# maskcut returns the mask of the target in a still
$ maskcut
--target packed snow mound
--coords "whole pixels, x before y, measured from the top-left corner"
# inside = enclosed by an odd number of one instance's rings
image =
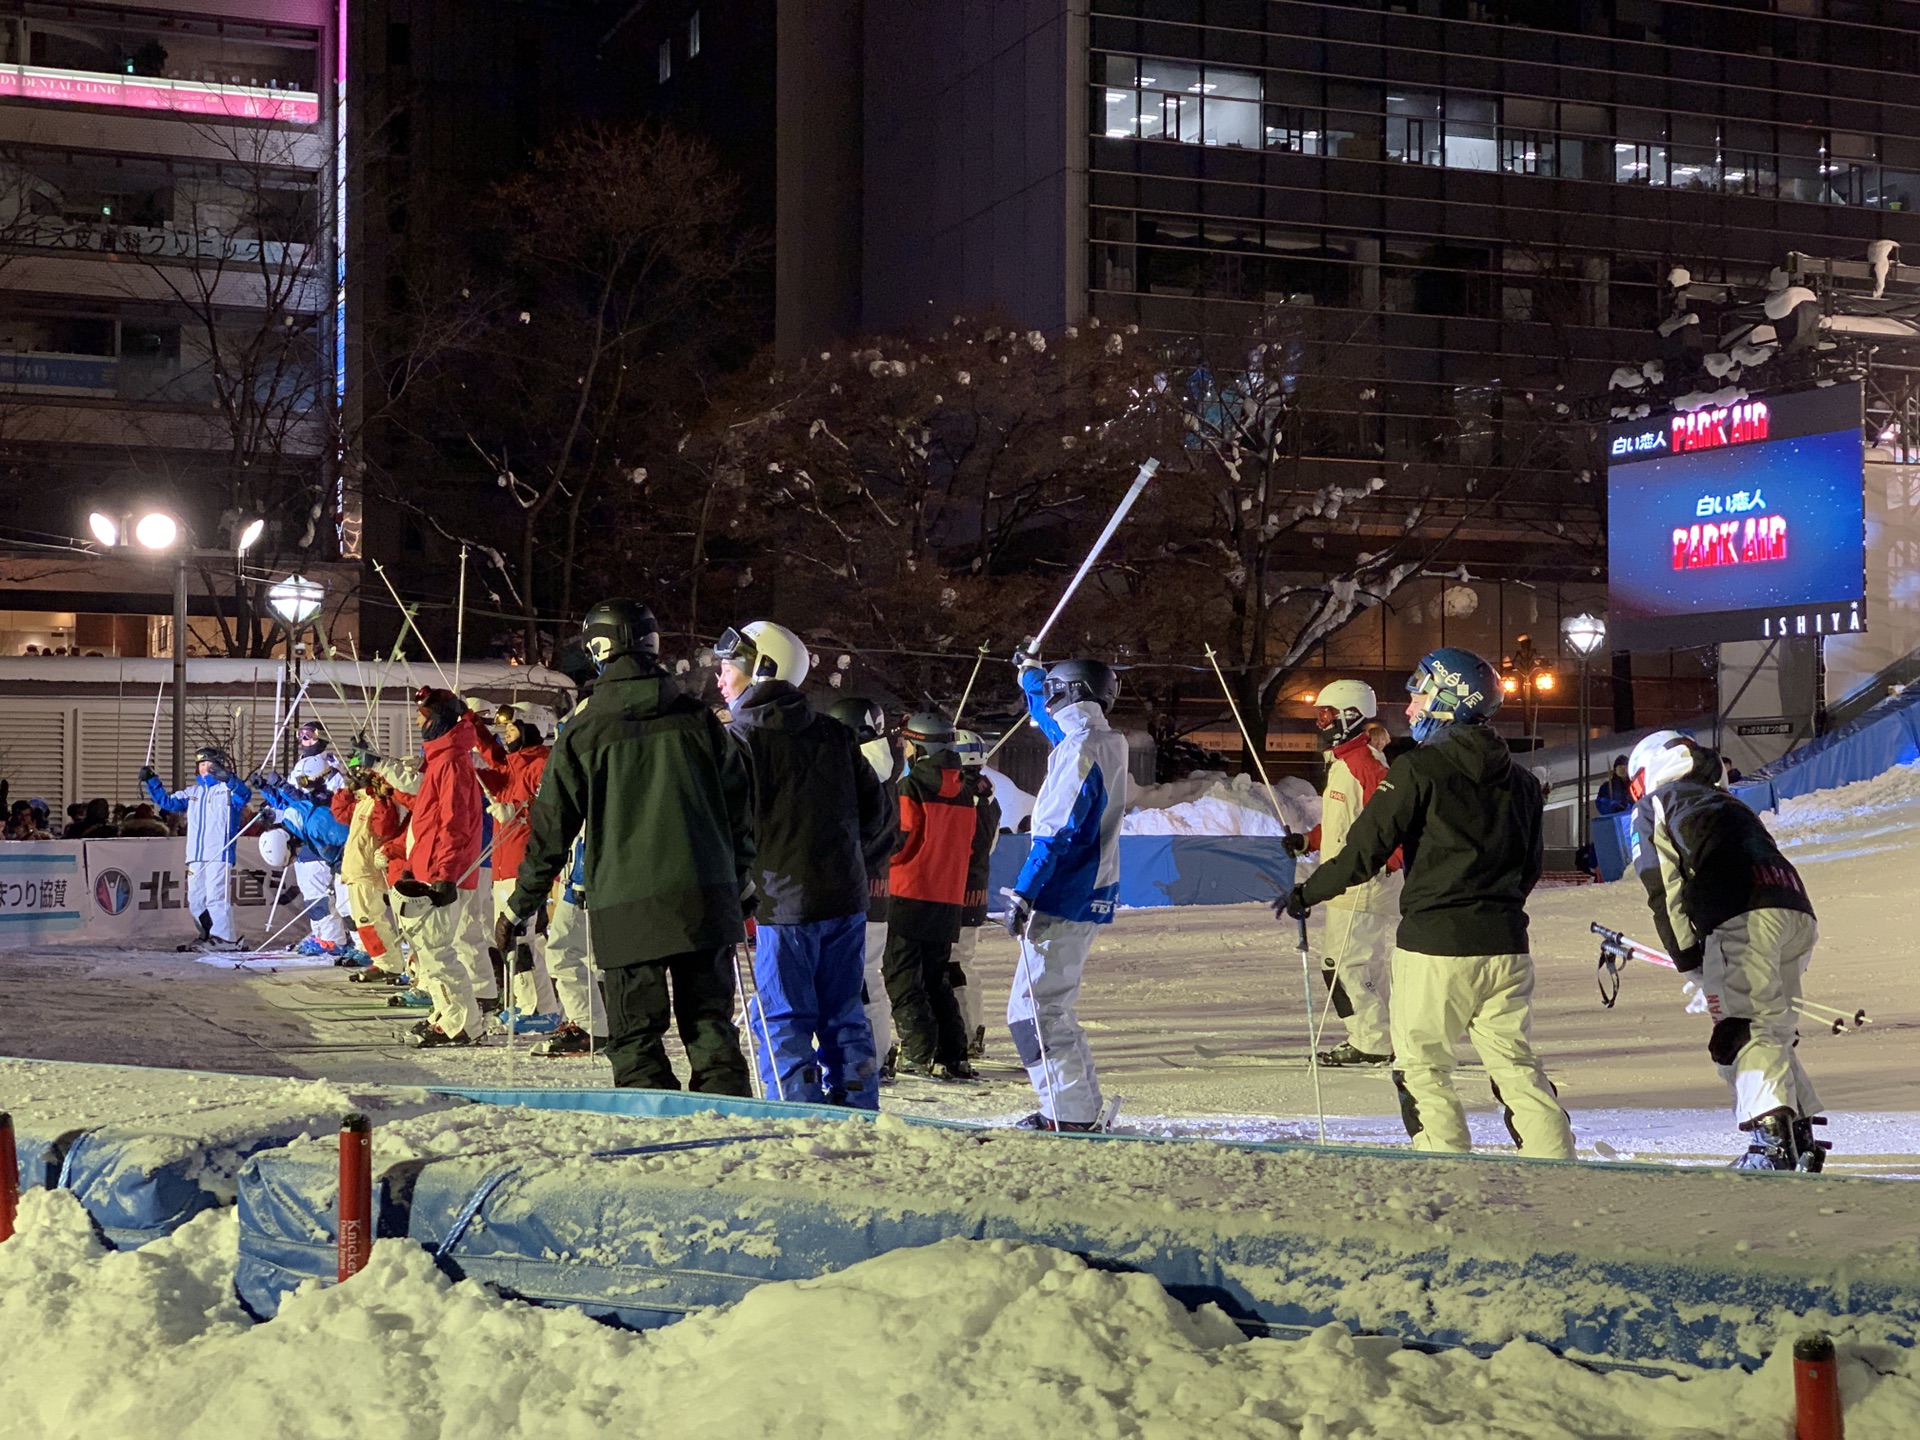
[[[1025,828],[1032,814],[1037,798],[1023,789],[1002,772],[991,766],[985,766],[982,771],[993,787],[995,801],[1001,810],[1000,827],[1002,831],[1018,832]]]
[[[1812,792],[1780,802],[1778,810],[1763,817],[1769,830],[1784,845],[1807,845],[1844,834],[1857,833],[1862,823],[1876,818],[1893,819],[1889,812],[1920,807],[1920,763],[1901,764],[1869,779],[1830,789]]]
[[[8,1362],[0,1371],[0,1432],[58,1440],[128,1436],[273,1437],[672,1434],[685,1440],[849,1434],[926,1440],[1049,1439],[1065,1434],[1481,1440],[1485,1437],[1779,1437],[1792,1414],[1791,1358],[1784,1345],[1758,1374],[1714,1370],[1681,1381],[1591,1372],[1523,1342],[1481,1359],[1461,1350],[1428,1355],[1330,1325],[1299,1341],[1246,1340],[1217,1309],[1188,1312],[1149,1276],[1095,1270],[1077,1256],[1041,1247],[956,1240],[890,1253],[817,1280],[764,1284],[737,1304],[638,1335],[602,1326],[569,1309],[539,1309],[440,1273],[426,1250],[399,1238],[377,1242],[366,1270],[343,1286],[301,1288],[269,1323],[250,1323],[228,1286],[237,1238],[233,1212],[209,1212],[140,1252],[104,1252],[77,1200],[62,1191],[23,1194],[19,1234],[0,1248],[0,1332],[8,1336]],[[1874,1352],[1877,1374],[1842,1343],[1842,1382],[1852,1440],[1909,1437],[1920,1420],[1920,1356],[1899,1349]]]
[[[1281,810],[1277,818],[1264,786],[1253,776],[1200,773],[1162,785],[1130,786],[1128,811],[1122,822],[1122,834],[1147,835],[1280,836],[1291,830],[1305,832],[1319,821],[1320,797],[1307,782],[1295,776],[1282,777],[1274,786]]]

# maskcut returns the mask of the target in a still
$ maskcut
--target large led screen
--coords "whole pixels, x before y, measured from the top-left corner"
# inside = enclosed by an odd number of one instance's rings
[[[1854,384],[1787,394],[1614,426],[1609,435],[1609,624],[1615,644],[1624,649],[1666,649],[1737,640],[1859,633],[1864,630],[1864,499],[1860,388]]]

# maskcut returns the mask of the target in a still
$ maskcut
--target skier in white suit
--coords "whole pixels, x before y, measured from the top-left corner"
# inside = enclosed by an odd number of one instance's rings
[[[200,930],[197,938],[180,949],[229,950],[240,949],[230,910],[230,881],[237,839],[244,825],[244,812],[253,795],[246,784],[231,774],[231,763],[223,749],[205,746],[196,753],[196,783],[172,794],[166,793],[152,767],[142,767],[139,777],[152,803],[159,809],[186,815],[187,835],[188,907]]]

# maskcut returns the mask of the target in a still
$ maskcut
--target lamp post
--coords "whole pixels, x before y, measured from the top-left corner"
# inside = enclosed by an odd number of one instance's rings
[[[299,634],[319,614],[324,602],[325,589],[321,584],[296,573],[276,582],[267,589],[267,608],[288,630],[289,655],[293,670],[291,690],[297,708],[300,691]],[[297,729],[290,714],[285,728],[290,731]]]
[[[135,547],[155,555],[171,554],[173,561],[172,618],[171,634],[173,706],[172,725],[172,781],[175,789],[185,788],[189,771],[186,762],[187,655],[187,562],[199,554],[226,559],[229,551],[196,552],[180,519],[163,509],[149,509],[136,516],[131,513],[115,516],[99,511],[89,513],[88,527],[97,544],[108,549]],[[236,535],[234,555],[244,555],[265,528],[263,520],[246,521]]]
[[[1591,823],[1589,799],[1590,771],[1590,729],[1588,671],[1591,658],[1606,640],[1606,625],[1602,619],[1585,612],[1562,621],[1563,640],[1579,660],[1578,720],[1579,726],[1578,747],[1580,819],[1578,829],[1580,846],[1585,847],[1591,843]]]

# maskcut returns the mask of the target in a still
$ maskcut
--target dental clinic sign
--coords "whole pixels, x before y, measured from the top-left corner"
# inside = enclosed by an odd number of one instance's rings
[[[15,99],[170,112],[194,116],[313,125],[319,121],[319,97],[311,93],[251,86],[225,85],[157,77],[81,72],[30,66],[0,66],[0,99]]]

